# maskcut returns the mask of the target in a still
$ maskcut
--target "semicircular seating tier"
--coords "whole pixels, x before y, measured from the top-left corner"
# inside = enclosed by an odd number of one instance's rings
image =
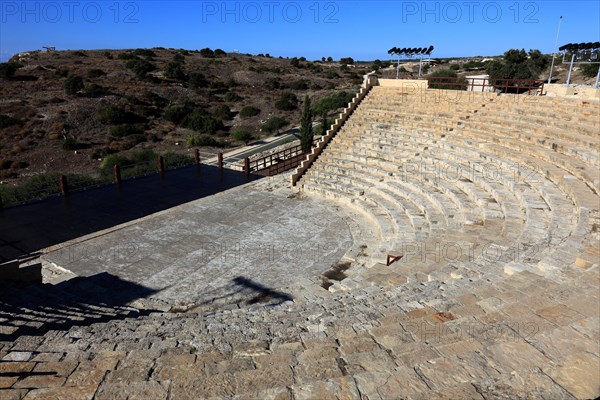
[[[404,273],[413,277],[488,275],[509,274],[526,270],[541,275],[568,274],[570,266],[590,267],[597,256],[600,196],[600,146],[598,139],[600,108],[598,101],[438,90],[409,93],[397,88],[375,86],[298,183],[303,191],[349,205],[364,216],[367,223],[362,229],[365,246],[371,250],[361,261],[368,267],[375,263],[385,263],[387,256],[403,256]]]

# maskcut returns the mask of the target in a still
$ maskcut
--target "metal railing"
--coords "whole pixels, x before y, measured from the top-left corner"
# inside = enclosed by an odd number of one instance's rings
[[[478,77],[435,77],[427,77],[428,84],[428,88],[437,89],[462,90],[476,92],[491,92],[498,91],[505,93],[521,94],[526,92],[530,95],[542,95],[544,86],[544,80],[532,79],[505,79]]]

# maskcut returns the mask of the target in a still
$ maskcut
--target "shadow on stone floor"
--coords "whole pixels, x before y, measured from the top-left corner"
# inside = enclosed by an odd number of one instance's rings
[[[28,282],[0,281],[0,341],[11,341],[22,335],[40,336],[51,330],[67,330],[75,326],[88,326],[95,323],[137,317],[150,314],[156,310],[140,310],[130,305],[134,301],[149,297],[159,291],[126,281],[108,273],[101,273],[90,277],[79,277],[54,285]]]
[[[231,307],[233,305],[240,308],[257,305],[270,306],[276,306],[287,301],[293,301],[294,297],[289,294],[269,287],[243,276],[239,276],[232,279],[229,285],[217,289],[212,293],[204,293],[205,300],[190,307],[186,307],[185,311],[199,310],[209,312]],[[174,309],[174,313],[183,311]]]
[[[250,279],[240,276],[233,279],[233,281],[238,287],[249,289],[255,295],[246,302],[250,305],[260,303],[269,303],[269,305],[277,305],[287,301],[293,301],[293,297],[289,294],[272,289]]]

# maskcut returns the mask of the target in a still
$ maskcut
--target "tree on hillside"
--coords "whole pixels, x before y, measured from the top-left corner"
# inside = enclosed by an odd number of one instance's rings
[[[183,64],[179,61],[172,61],[168,62],[165,66],[164,71],[164,76],[170,79],[185,80],[186,75],[183,69]]]
[[[247,129],[243,128],[237,128],[233,133],[233,137],[234,139],[247,145],[254,139],[254,135]]]
[[[275,133],[279,134],[279,130],[285,126],[290,124],[289,123],[289,122],[283,118],[278,116],[274,116],[270,118],[261,126],[261,130],[264,131],[271,133]]]
[[[156,66],[148,61],[147,60],[135,59],[136,60],[131,60],[126,63],[126,67],[134,73],[138,79],[142,79],[146,77],[147,73],[148,73],[156,69]]]
[[[494,79],[537,79],[542,72],[549,66],[549,57],[543,54],[538,50],[530,50],[527,54],[524,49],[510,49],[504,53],[503,60],[497,60],[489,62],[486,67],[487,73]]]
[[[200,54],[202,57],[213,58],[215,57],[215,52],[209,48],[204,48],[200,50]]]
[[[298,100],[295,94],[294,94],[290,92],[286,92],[282,94],[280,99],[275,103],[275,107],[280,110],[287,111],[291,111],[296,109],[297,107]]]
[[[599,64],[581,64],[580,67],[579,67],[584,77],[586,77],[590,78],[595,77],[598,73],[599,68]]]
[[[429,80],[429,88],[436,89],[461,90],[466,90],[467,86],[467,82],[465,78],[460,79],[460,78],[454,70],[450,69],[440,69],[442,70],[437,70],[428,76]],[[435,78],[442,78],[436,80]]]
[[[209,84],[208,80],[207,80],[202,72],[198,71],[195,71],[190,74],[188,83],[190,88],[193,89],[197,89],[207,87]]]
[[[82,77],[78,76],[70,75],[66,78],[64,85],[65,92],[70,95],[75,95],[80,91],[84,89],[84,85]]]
[[[307,152],[311,149],[314,136],[312,125],[313,119],[310,97],[306,94],[304,101],[304,108],[301,116],[300,139],[301,144],[303,152]]]

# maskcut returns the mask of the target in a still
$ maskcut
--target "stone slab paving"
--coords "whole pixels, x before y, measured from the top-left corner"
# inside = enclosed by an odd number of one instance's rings
[[[43,263],[60,267],[84,277],[104,272],[157,291],[152,298],[174,305],[192,305],[209,304],[216,299],[232,303],[240,302],[240,292],[249,301],[260,293],[260,288],[280,289],[281,295],[293,296],[289,288],[302,278],[311,280],[318,285],[322,274],[339,261],[352,245],[351,233],[342,213],[321,205],[314,200],[294,195],[289,189],[282,188],[283,179],[279,178],[274,191],[272,179],[266,178],[259,183],[254,183],[180,206],[96,236],[56,249],[42,257]]]

